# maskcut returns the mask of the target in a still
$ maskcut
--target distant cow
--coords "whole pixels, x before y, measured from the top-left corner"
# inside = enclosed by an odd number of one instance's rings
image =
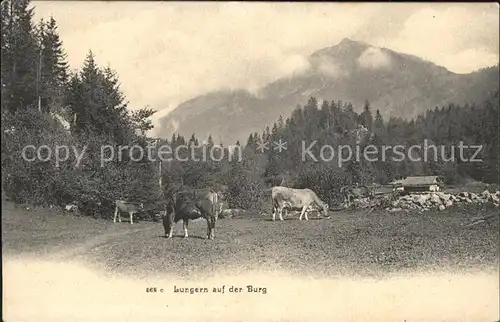
[[[272,187],[272,195],[273,211],[272,220],[275,221],[276,213],[278,213],[280,220],[284,221],[282,214],[284,209],[287,208],[294,209],[301,208],[301,214],[299,219],[300,221],[305,214],[305,220],[308,220],[307,212],[308,208],[314,204],[323,209],[323,215],[328,218],[328,205],[321,200],[314,191],[307,189],[296,189],[279,186]],[[318,212],[318,217],[321,215]]]
[[[232,208],[233,209],[227,208],[226,208],[222,210],[221,215],[220,213],[221,218],[230,218],[241,215],[243,211],[242,209]]]
[[[369,198],[373,197],[373,192],[370,188],[365,185],[362,185],[358,186],[345,186],[340,189],[340,192],[343,198],[344,205],[348,207],[352,206],[351,205],[351,201],[358,198],[364,198],[369,197]]]
[[[129,213],[130,219],[130,223],[133,224],[133,215],[138,212],[139,212],[145,209],[144,208],[143,203],[139,203],[129,202],[121,200],[116,200],[115,203],[115,207],[114,220],[115,224],[116,222],[117,215],[120,223],[121,221],[121,217],[120,213],[125,212]]]
[[[184,237],[188,238],[188,228],[189,220],[204,218],[207,222],[207,238],[214,239],[215,235],[215,224],[218,218],[220,205],[218,199],[218,195],[213,189],[192,189],[178,192],[174,194],[170,211],[164,216],[163,221],[165,231],[165,235],[168,239],[172,237],[174,227],[177,222],[181,220],[183,221]]]

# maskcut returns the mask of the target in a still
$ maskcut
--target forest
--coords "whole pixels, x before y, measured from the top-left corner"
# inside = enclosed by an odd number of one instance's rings
[[[39,206],[77,204],[84,214],[98,216],[109,214],[115,199],[142,201],[151,212],[162,209],[173,192],[184,187],[199,188],[222,184],[228,187],[227,201],[231,207],[260,211],[269,211],[269,196],[265,192],[268,187],[279,184],[297,188],[310,188],[331,205],[340,202],[339,189],[346,184],[387,184],[395,179],[412,175],[440,175],[446,184],[462,184],[466,179],[494,183],[499,182],[498,147],[499,93],[470,105],[430,106],[425,114],[411,120],[396,118],[383,119],[379,111],[366,102],[360,114],[351,103],[342,101],[324,101],[319,97],[312,97],[302,106],[297,106],[290,116],[283,116],[273,124],[263,125],[262,133],[250,133],[247,142],[235,142],[242,150],[242,160],[229,159],[229,150],[221,160],[197,161],[193,159],[151,162],[144,156],[138,159],[127,157],[101,165],[101,146],[147,146],[153,142],[167,144],[173,148],[183,145],[205,145],[210,148],[216,144],[211,138],[198,138],[195,133],[189,138],[176,134],[168,138],[149,137],[155,111],[148,107],[130,106],[120,87],[119,75],[109,67],[98,66],[94,55],[90,49],[81,70],[70,71],[54,18],[33,22],[33,9],[29,0],[1,2],[1,64],[2,196],[14,202]],[[302,141],[317,141],[318,148],[323,144],[357,146],[420,145],[424,140],[442,146],[481,145],[480,162],[464,162],[460,158],[420,161],[405,160],[393,161],[390,157],[382,161],[350,160],[339,166],[338,162],[302,161],[300,152]],[[64,145],[79,148],[86,146],[86,153],[79,167],[74,167],[74,155],[61,165],[39,160],[30,163],[21,156],[26,145],[55,147]],[[258,148],[259,142],[274,142],[280,140],[287,142],[287,149],[279,152],[271,148],[262,152]],[[66,129],[60,119],[71,125]]]

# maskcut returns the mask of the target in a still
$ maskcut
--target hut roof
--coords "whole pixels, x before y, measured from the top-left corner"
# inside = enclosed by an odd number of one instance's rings
[[[415,176],[413,177],[406,177],[405,179],[393,181],[391,184],[395,185],[410,186],[428,186],[437,184],[441,183],[438,176]]]

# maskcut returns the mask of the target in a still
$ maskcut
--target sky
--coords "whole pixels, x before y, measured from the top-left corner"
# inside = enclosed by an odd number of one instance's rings
[[[129,109],[134,110],[148,106],[156,110],[155,122],[184,101],[213,90],[239,88],[254,91],[272,81],[302,71],[307,65],[307,57],[316,50],[335,45],[345,38],[351,39],[421,57],[456,73],[466,73],[497,64],[499,60],[499,5],[495,3],[365,3],[217,2],[73,1],[34,1],[35,20],[54,17],[71,69],[80,69],[89,49],[95,54],[97,63],[102,66],[109,66],[118,73],[122,90],[129,101]]]

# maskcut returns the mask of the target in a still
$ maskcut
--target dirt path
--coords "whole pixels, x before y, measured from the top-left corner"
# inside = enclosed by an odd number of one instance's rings
[[[111,228],[108,232],[92,237],[87,240],[80,243],[80,244],[69,246],[68,248],[58,252],[52,255],[52,259],[63,260],[72,260],[94,252],[95,250],[108,244],[114,239],[128,235],[137,234],[135,233],[151,230],[156,227],[152,225],[148,225],[144,227],[130,228],[130,230],[120,230]]]

